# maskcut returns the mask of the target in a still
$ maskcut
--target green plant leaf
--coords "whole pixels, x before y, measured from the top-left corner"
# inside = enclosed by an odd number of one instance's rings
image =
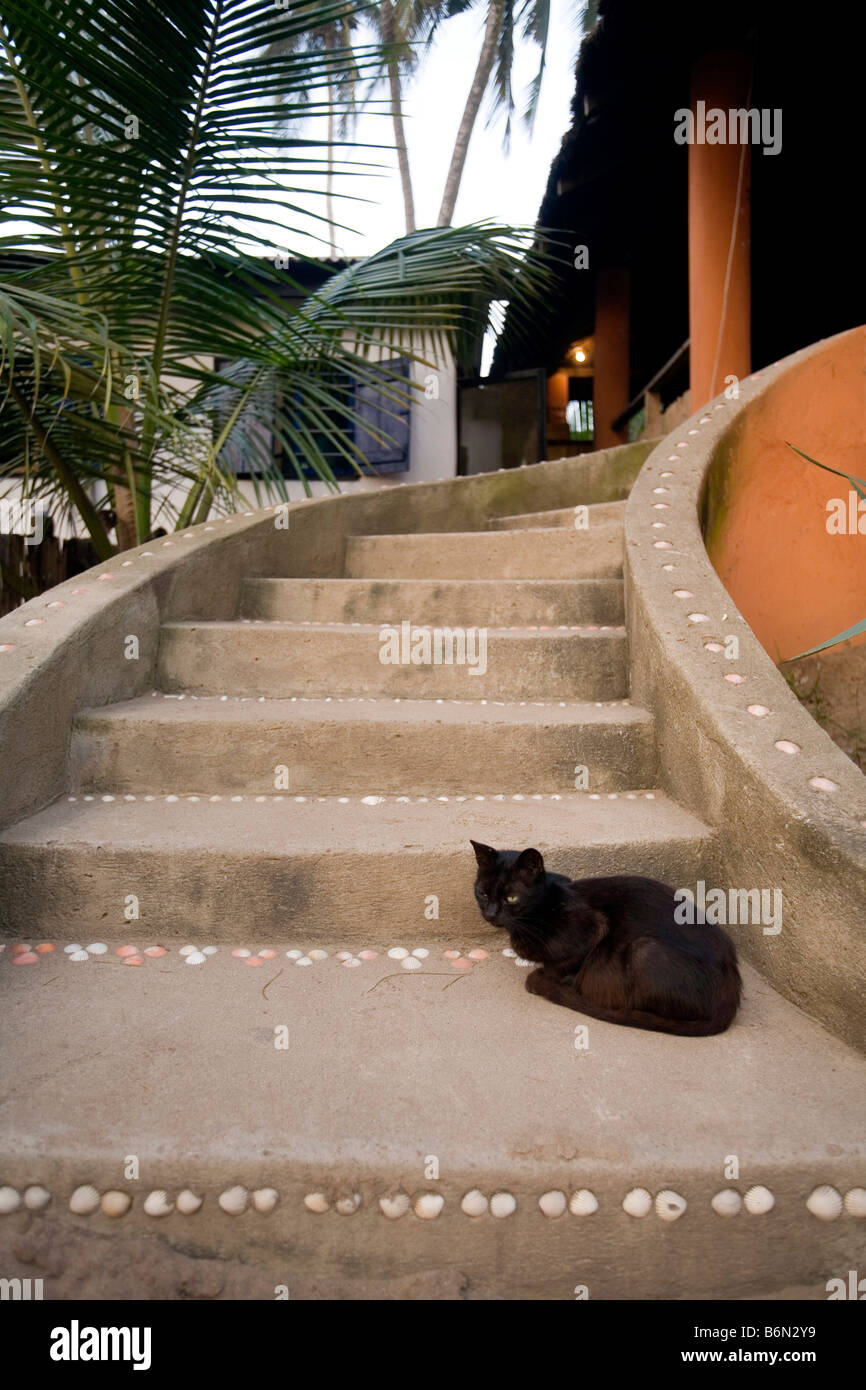
[[[857,493],[861,500],[866,501],[866,480],[860,479],[822,463],[805,453],[796,446],[786,441],[789,447],[802,457],[816,466],[846,479]]]
[[[866,619],[863,619],[845,631],[822,643],[795,656],[785,659],[786,662],[794,661],[821,651],[850,639],[866,632]]]

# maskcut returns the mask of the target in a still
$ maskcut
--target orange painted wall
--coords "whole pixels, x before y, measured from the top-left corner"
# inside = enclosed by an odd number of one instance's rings
[[[770,656],[777,662],[807,649],[866,618],[866,534],[830,535],[826,530],[828,500],[848,497],[850,484],[802,460],[786,446],[786,440],[830,466],[866,479],[866,326],[838,338],[810,360],[791,369],[745,411],[726,458],[715,465],[711,478],[707,544],[710,557],[721,579]]]

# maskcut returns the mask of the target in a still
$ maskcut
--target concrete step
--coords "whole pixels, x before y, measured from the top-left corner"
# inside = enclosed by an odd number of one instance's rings
[[[262,620],[382,623],[400,623],[405,617],[416,623],[488,627],[575,624],[621,624],[624,620],[623,587],[620,579],[552,580],[391,580],[375,581],[342,578],[306,579],[252,578],[242,584],[239,616]]]
[[[348,577],[377,579],[394,578],[482,579],[497,575],[499,579],[567,579],[620,577],[623,557],[623,529],[619,522],[603,524],[580,532],[559,527],[508,533],[490,531],[363,536],[348,538],[345,566]]]
[[[288,939],[238,932],[229,941],[250,950],[264,937],[277,954],[253,970],[227,946],[192,967],[175,950],[130,969],[114,953],[115,944],[151,945],[140,926],[107,940],[97,919],[90,926],[110,950],[83,963],[70,961],[62,946],[83,937],[66,935],[35,964],[14,968],[10,949],[0,957],[1,1020],[6,1080],[0,1158],[0,1182],[18,1193],[39,1184],[51,1198],[42,1211],[22,1209],[0,1217],[0,1261],[5,1277],[45,1277],[45,1298],[273,1298],[281,1285],[292,1299],[573,1299],[580,1284],[592,1299],[746,1298],[796,1284],[813,1288],[863,1266],[863,1222],[848,1212],[822,1222],[805,1207],[811,1191],[826,1184],[843,1194],[864,1184],[866,1063],[745,969],[744,1008],[729,1033],[705,1039],[675,1038],[599,1023],[525,993],[526,972],[478,930],[450,938],[455,949],[489,949],[490,957],[457,965],[427,933],[420,913],[407,920],[394,912],[387,945],[430,951],[414,972],[383,953],[347,970],[333,954],[345,940],[338,930],[325,937],[329,957],[300,969],[284,954]],[[622,1200],[634,1188],[676,1193],[687,1205],[678,1220],[627,1215]],[[122,1216],[71,1214],[69,1198],[81,1186],[128,1193],[132,1207]],[[710,1202],[723,1189],[746,1193],[759,1184],[773,1193],[772,1211],[719,1216]],[[547,1217],[557,1197],[591,1192],[597,1211]],[[207,919],[193,912],[185,924],[190,943],[205,945],[214,935]],[[204,1200],[199,1211],[186,1215],[174,1205],[184,1189]],[[470,1216],[461,1204],[476,1189],[495,1203]],[[165,1191],[164,1216],[145,1211],[148,1195]],[[258,1211],[250,1198],[273,1188],[273,1210]],[[128,1154],[139,1158],[139,1181],[123,1176]],[[727,1155],[738,1156],[739,1179],[724,1177]]]
[[[198,799],[107,794],[107,798],[63,800],[0,835],[0,931],[29,939],[49,935],[61,912],[65,928],[77,937],[123,930],[129,894],[137,900],[139,927],[157,940],[190,939],[190,922],[219,942],[245,933],[257,939],[297,934],[310,942],[340,938],[361,948],[391,941],[396,930],[450,938],[477,935],[483,926],[472,892],[476,866],[469,838],[504,848],[535,845],[549,856],[551,869],[574,874],[644,873],[680,885],[707,878],[714,837],[708,828],[659,792],[540,794],[532,782],[519,795],[505,796],[379,797],[373,785],[368,797]],[[438,919],[426,921],[432,894],[438,899]]]
[[[548,528],[562,528],[577,530],[581,535],[599,526],[612,523],[624,526],[626,501],[615,501],[552,510],[518,514],[495,518],[488,521],[488,528],[492,530],[514,530]]]
[[[173,622],[162,627],[159,660],[159,683],[165,691],[281,697],[292,695],[384,695],[408,697],[613,700],[628,695],[626,629],[580,627],[546,630],[491,628],[464,634],[463,662],[449,639],[442,639],[439,655],[456,657],[452,664],[436,661],[435,632],[430,635],[429,664],[385,663],[380,656],[388,654],[380,625],[238,622]],[[411,656],[419,629],[407,626],[405,650],[401,630],[394,628],[395,657]]]
[[[70,790],[157,793],[274,793],[278,780],[293,793],[366,794],[370,789],[399,795],[408,785],[417,793],[511,792],[521,769],[532,768],[533,786],[542,792],[568,791],[575,787],[576,768],[586,768],[585,790],[606,792],[654,784],[655,754],[652,718],[647,712],[623,702],[605,704],[412,700],[354,698],[277,700],[158,695],[81,713],[75,718],[70,750]]]

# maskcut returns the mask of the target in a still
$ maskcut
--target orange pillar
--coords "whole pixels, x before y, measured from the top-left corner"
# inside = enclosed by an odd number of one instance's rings
[[[630,278],[627,267],[602,268],[597,274],[594,350],[594,385],[593,390],[594,442],[596,447],[601,448],[621,443],[625,436],[624,431],[614,432],[611,423],[628,406],[630,375],[629,350]]]
[[[698,143],[704,131],[696,119],[695,140],[688,146],[689,292],[691,410],[696,411],[726,387],[726,376],[747,377],[751,370],[750,203],[749,198],[751,150],[747,143]],[[728,111],[750,107],[751,69],[748,57],[735,53],[711,53],[696,61],[691,73],[691,111],[696,113],[698,100],[704,102],[708,120],[712,109],[724,111],[729,135]]]

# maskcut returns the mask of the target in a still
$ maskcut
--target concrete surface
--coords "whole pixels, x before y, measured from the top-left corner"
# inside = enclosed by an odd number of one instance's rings
[[[651,716],[624,701],[597,703],[526,701],[522,703],[351,698],[345,700],[178,697],[157,694],[76,715],[70,749],[70,792],[94,792],[110,786],[116,792],[166,793],[176,792],[274,794],[276,787],[275,769],[287,766],[292,793],[341,794],[401,794],[409,783],[421,794],[454,794],[470,787],[478,793],[512,793],[517,769],[531,775],[533,788],[546,793],[574,790],[576,769],[586,768],[586,790],[609,792],[655,785],[655,748]]]
[[[499,579],[379,580],[335,578],[313,580],[307,579],[252,578],[242,583],[239,612],[240,617],[294,621],[393,623],[408,617],[414,623],[501,626],[555,625],[580,623],[620,624],[624,618],[622,579],[506,580]]]
[[[864,1222],[848,1215],[824,1223],[804,1206],[816,1185],[862,1186],[866,1157],[862,1113],[866,1064],[746,970],[743,1012],[727,1034],[697,1041],[642,1033],[584,1019],[524,992],[526,971],[499,953],[502,942],[479,922],[452,945],[490,948],[490,957],[461,972],[418,927],[396,931],[392,944],[431,950],[416,973],[385,956],[348,970],[333,956],[300,970],[280,952],[254,971],[223,947],[198,968],[173,952],[131,970],[110,954],[78,965],[59,952],[21,969],[0,958],[6,1074],[0,1181],[19,1190],[38,1182],[53,1194],[47,1211],[0,1216],[3,1271],[46,1274],[46,1295],[273,1298],[275,1284],[287,1284],[292,1298],[373,1296],[389,1286],[398,1298],[573,1298],[575,1285],[588,1284],[589,1297],[738,1297],[822,1281],[863,1262]],[[131,1193],[133,1206],[121,1219],[68,1213],[69,1194],[84,1183]],[[629,1217],[620,1204],[633,1187],[675,1191],[688,1205],[678,1221]],[[709,1205],[715,1192],[769,1187],[776,1203],[766,1215],[718,1216]],[[276,1188],[280,1202],[271,1214],[228,1215],[217,1196],[234,1185]],[[377,1202],[399,1191],[445,1198],[439,1217],[386,1219]],[[545,1217],[537,1204],[545,1192],[591,1190],[599,1205],[594,1215]],[[200,1212],[153,1218],[142,1209],[147,1193],[164,1188],[171,1203],[184,1187],[205,1198]],[[517,1208],[510,1216],[466,1216],[460,1201],[473,1188],[512,1195]],[[332,1210],[313,1215],[302,1202],[309,1193],[323,1193]],[[362,1205],[345,1216],[333,1204],[355,1192]],[[588,1022],[588,1046],[575,1050],[575,1025]],[[209,934],[193,917],[188,933],[203,946]],[[123,1177],[130,1154],[140,1162],[137,1182]],[[736,1182],[723,1176],[733,1154],[740,1165]],[[146,945],[140,927],[122,939]],[[289,1046],[274,1047],[283,1026]]]
[[[70,931],[86,932],[89,923],[102,922],[104,931],[123,926],[126,897],[136,895],[142,923],[167,939],[188,938],[190,921],[197,920],[221,941],[239,929],[278,932],[287,928],[328,935],[335,924],[360,945],[392,934],[395,923],[423,925],[439,938],[470,929],[478,912],[471,892],[476,870],[469,838],[505,848],[533,845],[550,855],[552,868],[571,874],[642,873],[687,886],[708,875],[714,852],[713,832],[659,792],[592,799],[592,794],[575,792],[535,801],[531,784],[518,797],[400,800],[392,796],[370,805],[360,797],[274,798],[231,800],[102,799],[63,801],[7,830],[0,838],[0,929],[9,934],[47,936],[59,912]],[[424,918],[430,894],[438,898],[439,919]]]

